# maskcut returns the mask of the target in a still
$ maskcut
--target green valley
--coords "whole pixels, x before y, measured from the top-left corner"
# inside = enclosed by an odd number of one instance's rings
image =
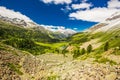
[[[120,80],[120,25],[115,25],[106,31],[99,31],[104,29],[101,28],[97,29],[93,27],[94,31],[87,31],[79,32],[67,37],[64,36],[58,32],[52,32],[47,30],[42,27],[30,27],[26,28],[20,25],[13,24],[9,22],[3,21],[5,20],[0,20],[0,80]]]

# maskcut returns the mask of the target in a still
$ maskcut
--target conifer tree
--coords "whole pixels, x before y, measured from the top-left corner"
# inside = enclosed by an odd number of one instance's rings
[[[85,54],[85,48],[82,48],[81,53],[82,55]]]
[[[109,47],[109,42],[106,42],[104,46],[104,51],[107,51]]]
[[[92,50],[92,45],[90,43],[87,48],[87,53],[90,53]]]

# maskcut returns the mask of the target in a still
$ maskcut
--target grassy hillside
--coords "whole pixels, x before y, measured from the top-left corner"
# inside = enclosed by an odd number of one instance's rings
[[[50,36],[47,34],[46,34],[39,30],[33,29],[26,28],[28,29],[26,29],[20,26],[17,26],[12,24],[6,23],[2,21],[0,21],[0,38],[3,39],[19,38],[24,39],[25,38],[32,39],[36,41],[45,42],[50,42],[52,40]]]
[[[75,79],[80,80],[81,78],[86,80],[91,78],[91,80],[98,79],[106,80],[110,80],[114,76],[113,80],[118,79],[119,79],[119,75],[120,55],[120,29],[110,31],[106,32],[99,32],[94,34],[92,33],[82,32],[75,34],[72,36],[65,39],[58,39],[60,36],[57,38],[54,37],[58,35],[56,34],[49,33],[51,34],[49,34],[37,29],[26,29],[19,26],[14,25],[0,21],[0,72],[0,79],[5,80],[10,80],[14,79],[15,80],[19,79],[24,80],[67,80],[71,79],[73,80]],[[91,74],[93,78],[90,77]],[[98,76],[95,78],[96,74]],[[45,54],[45,53],[49,53],[50,54]]]
[[[41,54],[46,53],[45,51],[46,49],[50,49],[51,51],[51,46],[46,46],[46,43],[50,44],[54,43],[59,42],[59,39],[54,38],[54,36],[50,34],[40,31],[42,30],[36,29],[31,29],[27,28],[27,29],[20,26],[18,26],[4,22],[5,21],[0,21],[0,40],[1,42],[6,44],[9,45],[10,45],[16,48],[27,51],[33,54]],[[37,43],[37,42],[42,43],[42,45],[38,44]]]
[[[92,34],[94,33],[86,33],[88,32],[83,33],[83,32],[75,34],[71,37],[68,38],[69,43],[71,46],[75,46],[72,48],[74,48],[72,52],[73,53],[73,57],[81,57],[83,54],[84,58],[84,59],[89,58],[87,57],[93,56],[97,58],[99,58],[95,55],[100,55],[98,56],[103,57],[101,56],[104,52],[108,51],[109,54],[109,50],[112,50],[111,53],[114,54],[120,55],[120,29],[116,29],[114,30],[113,30],[105,32],[99,32]],[[89,46],[91,46],[91,52],[89,47]],[[85,54],[91,54],[89,55],[84,55]],[[107,49],[107,50],[104,49],[108,48]],[[107,42],[107,47],[106,45]]]
[[[75,34],[72,36],[62,40],[61,42],[60,39],[55,38],[56,35],[51,33],[48,34],[46,31],[46,33],[38,29],[34,28],[35,29],[28,28],[26,29],[22,27],[7,23],[3,21],[0,21],[0,38],[1,42],[12,46],[21,50],[27,51],[35,55],[46,53],[62,53],[61,50],[63,50],[71,45],[75,47],[76,47],[73,51],[72,53],[76,52],[76,48],[80,47],[80,46],[84,45],[84,43],[88,42],[89,45],[89,41],[96,39],[100,39],[96,42],[101,43],[102,43],[101,46],[98,46],[97,49],[91,50],[97,53],[102,53],[104,51],[103,48],[106,42],[109,42],[109,49],[119,47],[120,45],[120,29],[114,30],[107,32],[102,32],[94,33],[96,34],[86,32],[82,32]],[[95,45],[90,44],[93,46]],[[82,52],[82,48],[81,51],[79,52]]]

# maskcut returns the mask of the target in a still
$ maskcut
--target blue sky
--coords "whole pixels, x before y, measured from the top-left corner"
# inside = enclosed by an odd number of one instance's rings
[[[76,31],[80,31],[88,28],[97,23],[102,21],[106,18],[110,16],[112,14],[118,11],[120,11],[120,0],[0,0],[0,6],[3,6],[7,8],[7,9],[11,9],[15,11],[18,11],[23,14],[29,17],[34,21],[39,24],[46,25],[58,26],[62,26],[66,28],[75,29]]]

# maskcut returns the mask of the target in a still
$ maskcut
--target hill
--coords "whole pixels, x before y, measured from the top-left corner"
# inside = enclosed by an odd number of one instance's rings
[[[66,38],[62,38],[64,37],[62,35],[58,33],[54,33],[45,29],[44,28],[35,26],[36,27],[23,27],[23,25],[19,25],[15,23],[7,22],[4,20],[0,20],[0,80],[119,80],[120,78],[120,30],[118,13],[115,13],[112,17],[108,18],[104,23],[106,22],[107,24],[100,23],[92,27],[88,30],[84,32],[77,33],[73,35]]]

